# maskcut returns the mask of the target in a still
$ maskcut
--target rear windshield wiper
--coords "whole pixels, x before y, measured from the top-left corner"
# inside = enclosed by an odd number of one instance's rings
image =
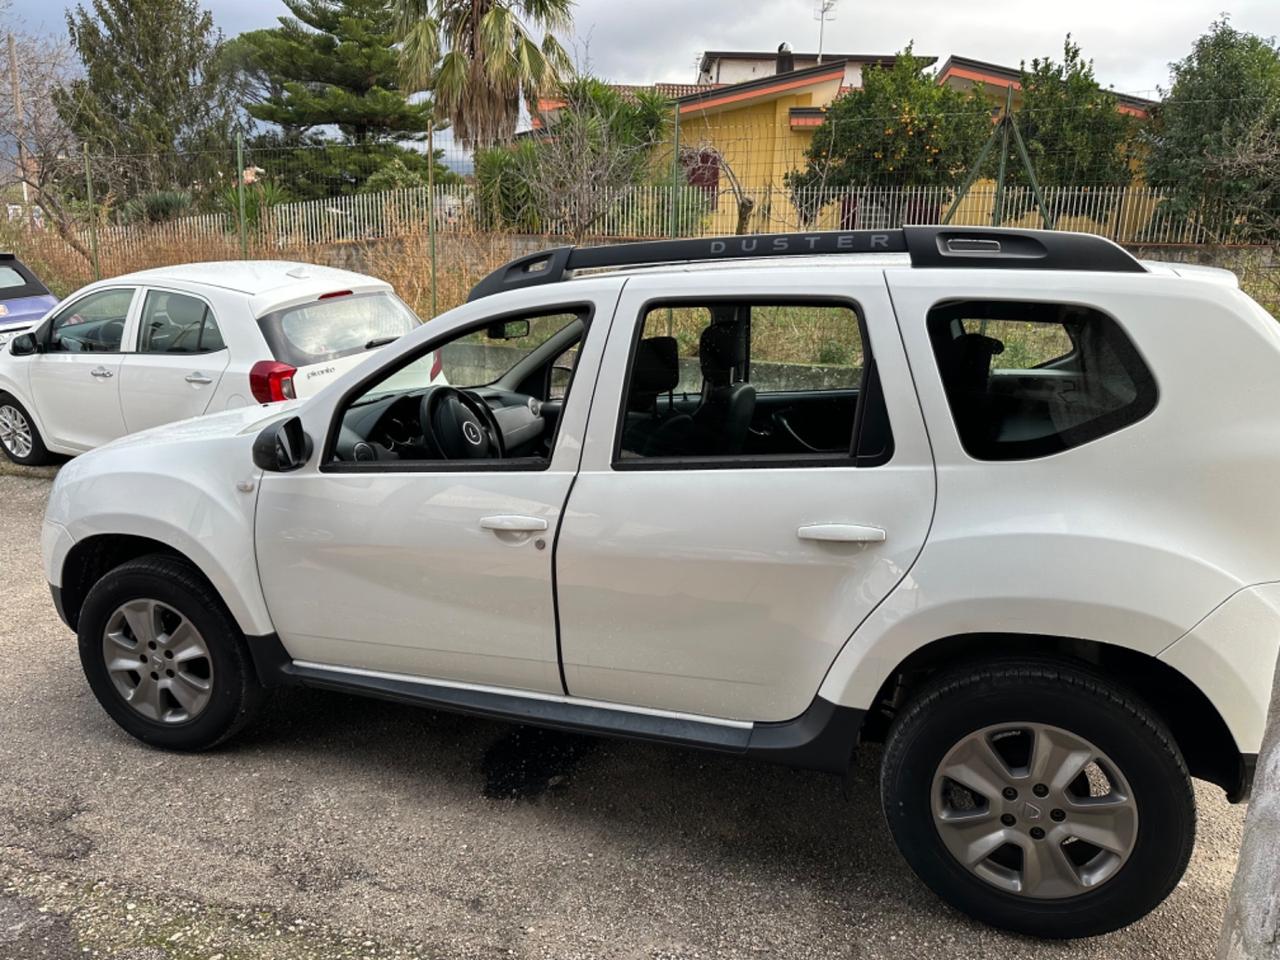
[[[399,339],[399,336],[388,336],[369,340],[365,345],[366,350],[372,349],[387,345]]]

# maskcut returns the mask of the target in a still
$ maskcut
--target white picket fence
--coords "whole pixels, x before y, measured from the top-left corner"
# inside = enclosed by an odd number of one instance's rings
[[[433,204],[426,188],[402,189],[280,204],[267,209],[260,223],[248,225],[248,240],[278,248],[391,238],[424,230],[433,211],[438,231],[521,229],[552,235],[566,235],[570,222],[589,222],[588,237],[600,240],[672,236],[710,236],[736,232],[742,197],[687,187],[674,191],[662,185],[630,187],[558,222],[519,211],[505,223],[501,211],[483,210],[472,186],[457,184],[436,187]],[[830,189],[795,195],[778,186],[753,191],[747,224],[751,233],[819,229],[887,229],[905,224],[940,222],[955,200],[950,187],[868,187]],[[1229,243],[1238,238],[1209,231],[1205,223],[1233,223],[1231,216],[1176,216],[1160,191],[1146,186],[1123,187],[1048,187],[1042,192],[1056,228],[1095,232],[1123,243],[1180,244]],[[200,242],[237,250],[241,239],[236,215],[221,213],[185,217],[161,224],[108,226],[98,229],[98,244],[126,251],[167,243]],[[960,201],[951,221],[958,225],[990,225],[996,198],[994,185],[982,182]],[[1010,186],[1004,194],[1000,222],[1007,226],[1038,227],[1044,222],[1028,188]]]

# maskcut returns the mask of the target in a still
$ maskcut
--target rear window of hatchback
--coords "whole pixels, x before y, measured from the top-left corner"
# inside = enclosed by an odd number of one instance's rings
[[[380,291],[375,293],[330,295],[311,302],[292,306],[266,314],[257,321],[276,360],[299,367],[335,360],[389,343],[416,328],[423,321],[402,301],[390,292]]]

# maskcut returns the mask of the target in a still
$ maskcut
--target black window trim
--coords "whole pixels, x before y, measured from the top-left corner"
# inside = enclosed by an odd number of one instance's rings
[[[8,267],[14,270],[23,281],[22,285],[0,289],[0,302],[39,296],[52,296],[51,292],[45,284],[21,261],[11,254],[0,254],[0,267]]]
[[[934,365],[934,372],[948,410],[956,439],[962,453],[973,463],[1025,463],[1044,460],[1064,454],[1137,425],[1150,416],[1159,406],[1161,390],[1155,371],[1126,327],[1112,312],[1096,304],[1077,300],[1005,296],[985,297],[966,295],[941,298],[930,305],[924,315],[925,331]],[[1046,438],[1011,442],[1001,448],[1010,451],[1010,456],[980,457],[970,450],[961,435],[954,408],[943,381],[930,325],[934,313],[938,309],[968,303],[993,303],[1079,309],[1093,312],[1111,322],[1119,333],[1120,359],[1140,392],[1133,403]],[[1042,452],[1023,452],[1034,448],[1052,446]],[[1137,372],[1130,365],[1131,361],[1137,361]],[[1145,397],[1141,391],[1144,386],[1149,388]],[[1080,350],[1077,344],[1074,354]]]
[[[428,340],[418,348],[409,352],[395,365],[379,367],[350,387],[339,399],[329,425],[318,469],[320,473],[365,475],[387,473],[432,475],[442,473],[501,472],[544,472],[550,469],[563,421],[563,409],[551,441],[551,456],[492,459],[398,461],[334,461],[333,456],[343,416],[350,403],[371,385],[390,376],[446,343],[483,329],[495,323],[563,314],[575,314],[584,326],[580,342],[585,343],[594,319],[595,305],[592,301],[571,301],[534,308],[518,308],[491,315]],[[566,389],[566,401],[571,396],[577,373],[576,365]]]
[[[204,349],[192,351],[153,351],[141,349],[142,343],[142,323],[146,309],[147,301],[152,292],[185,296],[202,302],[221,335],[222,329],[216,312],[207,298],[199,294],[170,287],[151,285],[141,285],[142,296],[137,311],[137,320],[132,353],[140,357],[169,356],[179,357],[188,356],[206,356],[230,349],[224,340],[223,347],[215,349]],[[204,323],[202,323],[201,338],[203,337]]]
[[[889,423],[889,437],[885,450],[863,457],[858,455],[863,419],[858,413],[863,407],[863,398],[875,360],[865,314],[860,303],[849,296],[789,295],[771,296],[767,294],[734,295],[716,294],[702,296],[691,294],[678,296],[658,296],[647,299],[641,305],[635,319],[624,379],[616,413],[610,465],[614,471],[771,469],[786,469],[831,467],[853,469],[881,466],[891,462],[895,451],[892,426],[886,406],[885,416]],[[654,309],[703,306],[717,303],[754,306],[792,306],[796,305],[839,306],[850,308],[857,319],[863,351],[863,368],[857,389],[858,397],[848,454],[836,457],[824,453],[740,456],[668,456],[623,458],[621,449],[635,358],[648,316]]]
[[[111,284],[87,291],[56,306],[44,322],[33,332],[47,352],[64,355],[104,357],[132,355],[135,351],[122,349],[127,343],[128,324],[135,314],[139,301],[139,293],[143,288],[142,284]],[[132,290],[132,298],[124,319],[125,326],[122,331],[120,349],[109,351],[49,351],[56,319],[65,312],[91,297],[101,294],[119,290]]]

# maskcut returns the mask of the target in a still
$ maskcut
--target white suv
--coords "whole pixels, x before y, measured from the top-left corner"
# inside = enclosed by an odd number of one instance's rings
[[[1110,242],[1085,235],[917,226],[900,231],[818,233],[555,250],[518,260],[479,284],[470,302],[402,339],[305,402],[221,414],[117,442],[68,464],[55,482],[42,537],[47,574],[62,618],[77,632],[84,671],[103,708],[134,737],[168,749],[212,748],[243,727],[272,685],[301,684],[548,726],[692,746],[842,773],[860,741],[885,741],[881,791],[889,827],[912,868],[943,898],[988,923],[1052,938],[1096,934],[1141,918],[1173,889],[1188,862],[1196,828],[1191,776],[1217,783],[1237,802],[1249,791],[1280,640],[1280,516],[1272,504],[1280,453],[1280,328],[1225,272],[1141,263]],[[453,385],[431,384],[432,351]]]
[[[33,332],[16,335],[0,354],[0,449],[12,461],[29,466],[47,461],[50,454],[75,455],[129,433],[211,412],[310,395],[376,350],[420,325],[420,320],[383,280],[347,271],[287,261],[203,262],[159,268],[103,280],[79,290],[46,316]]]

